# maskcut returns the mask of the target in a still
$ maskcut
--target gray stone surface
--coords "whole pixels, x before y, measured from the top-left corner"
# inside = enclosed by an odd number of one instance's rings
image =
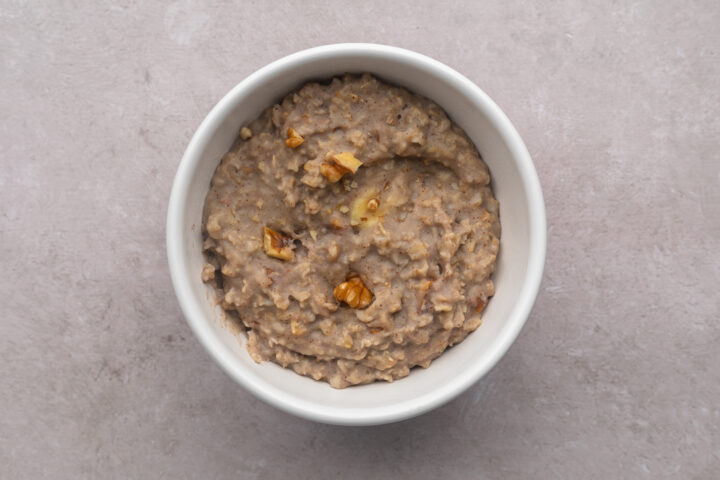
[[[0,5],[0,299],[0,478],[298,478],[399,479],[642,478],[715,479],[720,468],[720,82],[720,7],[716,1],[670,2],[458,2],[345,2],[322,7],[306,2],[173,2],[5,2]],[[550,237],[546,273],[538,303],[520,338],[492,372],[461,397],[430,414],[397,424],[370,428],[332,427],[297,419],[265,405],[238,386],[211,361],[185,324],[172,293],[163,246],[166,204],[176,166],[193,131],[214,103],[243,77],[276,58],[306,47],[343,41],[368,41],[407,47],[443,61],[474,80],[493,97],[515,123],[535,160],[546,197]]]

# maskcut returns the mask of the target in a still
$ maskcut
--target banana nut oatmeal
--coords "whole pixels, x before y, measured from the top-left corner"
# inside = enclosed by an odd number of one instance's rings
[[[334,78],[328,83],[307,83],[242,129],[235,145],[216,168],[206,200],[203,219],[204,247],[208,260],[201,277],[216,287],[224,309],[240,320],[247,330],[249,353],[255,361],[269,360],[337,388],[407,376],[413,366],[426,367],[447,348],[461,341],[481,324],[482,311],[494,291],[492,275],[499,246],[498,204],[489,186],[489,171],[465,133],[434,102],[366,75]]]

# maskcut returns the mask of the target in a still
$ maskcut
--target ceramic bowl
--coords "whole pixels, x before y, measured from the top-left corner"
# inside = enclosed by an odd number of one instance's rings
[[[192,330],[211,356],[234,380],[266,402],[295,415],[320,422],[347,425],[366,425],[393,422],[426,412],[452,399],[476,382],[494,366],[512,344],[527,319],[537,295],[543,271],[546,247],[546,225],[543,197],[536,172],[526,147],[514,127],[498,106],[476,85],[458,72],[435,60],[408,50],[372,44],[336,44],[304,50],[271,63],[244,79],[213,108],[194,134],[181,161],[175,178],[169,203],[167,223],[167,253],[172,280],[179,303]],[[201,215],[211,177],[223,154],[228,151],[241,126],[258,117],[264,109],[278,101],[288,92],[309,80],[329,78],[347,72],[368,72],[433,100],[470,136],[490,169],[494,193],[500,204],[500,218],[502,227],[501,248],[493,278],[497,291],[485,310],[482,325],[462,342],[446,351],[426,369],[414,368],[409,376],[391,383],[381,382],[337,390],[322,382],[298,375],[271,362],[255,363],[246,352],[244,336],[228,326],[215,303],[213,289],[201,281],[201,270],[205,262],[202,252]]]

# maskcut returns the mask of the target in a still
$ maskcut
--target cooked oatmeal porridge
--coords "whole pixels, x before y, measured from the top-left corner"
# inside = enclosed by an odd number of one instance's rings
[[[367,75],[336,77],[328,83],[307,83],[240,130],[237,141],[216,168],[206,200],[203,219],[204,248],[208,261],[201,278],[216,287],[223,308],[246,327],[248,351],[255,361],[268,360],[338,388],[381,380],[391,381],[408,375],[413,366],[426,367],[447,348],[459,342],[480,326],[483,310],[495,290],[491,279],[499,246],[498,204],[491,189],[489,171],[466,134],[432,101]]]

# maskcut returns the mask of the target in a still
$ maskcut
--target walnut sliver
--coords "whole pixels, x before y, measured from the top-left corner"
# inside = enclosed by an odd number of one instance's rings
[[[333,293],[335,298],[338,302],[343,302],[352,308],[357,309],[362,309],[367,307],[372,301],[373,296],[371,292],[364,284],[358,276],[352,276],[346,281],[341,283],[335,288]]]
[[[263,240],[264,250],[267,255],[275,258],[288,261],[294,259],[294,253],[291,247],[292,243],[292,239],[281,233],[275,231],[265,226],[264,231]]]
[[[240,138],[245,141],[249,140],[253,135],[253,133],[251,129],[245,126],[243,126],[240,131]]]
[[[320,166],[320,173],[331,183],[336,183],[345,175],[349,173],[356,173],[359,167],[364,164],[350,152],[343,152],[337,154],[333,153],[328,156],[332,163],[326,162]]]

